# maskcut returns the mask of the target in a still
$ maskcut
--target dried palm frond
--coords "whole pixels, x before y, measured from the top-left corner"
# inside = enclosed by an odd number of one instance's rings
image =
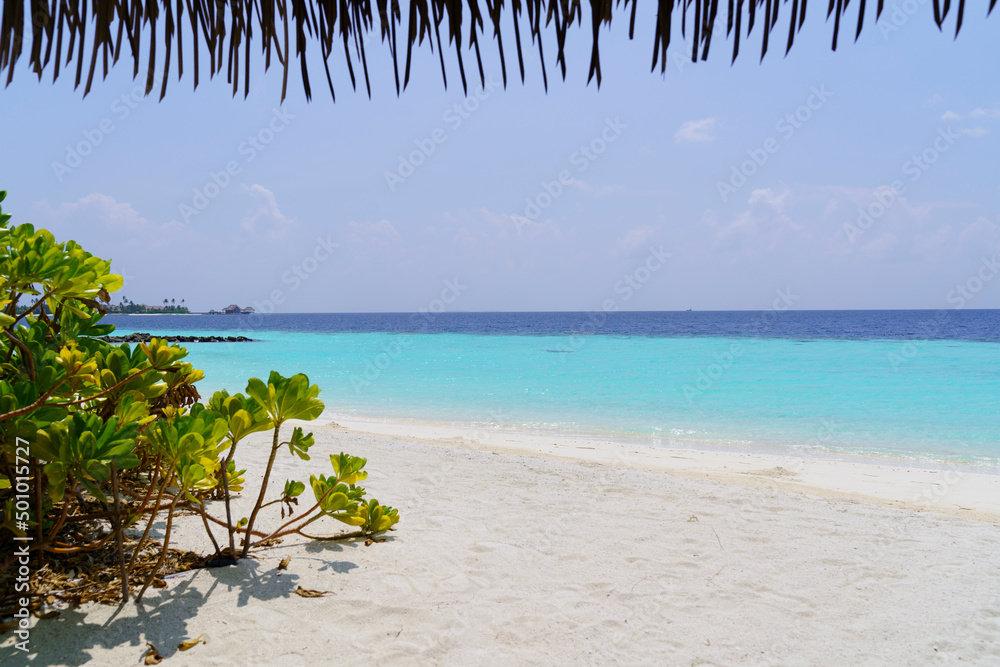
[[[480,83],[486,85],[479,43],[488,20],[498,47],[504,85],[508,82],[502,27],[504,14],[510,15],[521,80],[525,78],[520,24],[526,11],[531,43],[537,46],[544,84],[547,89],[543,35],[551,25],[556,37],[556,63],[566,78],[565,41],[569,28],[583,26],[581,0],[511,0],[508,8],[502,0],[411,0],[406,8],[405,59],[401,87],[397,29],[402,27],[403,10],[398,0],[374,0],[357,0],[39,0],[3,0],[0,24],[0,70],[9,85],[24,45],[26,29],[31,33],[29,65],[40,79],[51,62],[54,81],[65,67],[75,66],[75,87],[85,80],[84,96],[90,91],[99,62],[103,77],[118,61],[125,43],[133,64],[133,76],[139,76],[142,53],[146,53],[146,95],[152,91],[156,80],[158,50],[162,49],[160,99],[165,95],[175,52],[178,80],[184,75],[183,40],[192,40],[194,87],[198,86],[201,62],[207,58],[210,78],[225,72],[235,96],[241,87],[248,95],[250,83],[251,43],[256,39],[267,70],[274,54],[283,71],[282,100],[286,94],[293,47],[307,99],[312,93],[306,55],[308,46],[318,43],[331,96],[335,92],[328,62],[341,43],[352,87],[356,87],[355,64],[360,62],[369,97],[371,92],[365,40],[376,28],[392,59],[397,94],[409,83],[414,44],[437,48],[443,81],[447,84],[442,23],[448,48],[454,48],[463,90],[468,90],[463,53],[475,55]],[[707,60],[718,17],[720,0],[657,0],[652,69],[666,70],[666,52],[675,31],[672,19],[679,14],[681,37],[690,39],[691,61]],[[808,0],[727,0],[726,35],[732,42],[732,60],[738,57],[741,37],[749,38],[758,26],[761,34],[761,58],[768,51],[771,35],[787,17],[786,54],[804,24]],[[610,24],[615,12],[629,14],[629,38],[634,38],[637,0],[590,0],[591,55],[588,80],[601,81],[599,38],[601,24]],[[850,0],[828,0],[826,19],[832,19],[832,49],[837,49],[842,20],[856,14],[855,40],[861,33],[868,8],[865,0],[856,0],[856,12],[849,7]],[[941,30],[950,15],[955,16],[955,36],[962,28],[966,0],[959,0],[953,15],[951,0],[933,0],[934,19]],[[885,0],[877,0],[874,19],[881,17]],[[997,1],[989,0],[988,15]]]

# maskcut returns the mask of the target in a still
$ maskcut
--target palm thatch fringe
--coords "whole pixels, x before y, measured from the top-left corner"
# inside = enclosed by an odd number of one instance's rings
[[[141,54],[147,50],[146,95],[154,88],[158,46],[164,49],[160,98],[166,93],[176,38],[177,78],[184,76],[183,40],[192,40],[194,88],[198,86],[200,61],[208,56],[210,78],[225,70],[234,95],[240,90],[241,52],[244,95],[249,94],[251,50],[255,27],[267,70],[273,53],[283,70],[282,99],[286,96],[292,47],[298,60],[306,98],[313,94],[306,59],[307,46],[318,42],[331,95],[335,93],[328,60],[341,41],[352,87],[356,89],[355,63],[361,62],[367,93],[371,96],[365,40],[376,29],[371,0],[53,0],[3,0],[0,28],[0,75],[10,84],[25,41],[25,27],[31,26],[30,66],[39,78],[51,62],[55,81],[63,68],[75,65],[75,87],[79,86],[87,69],[84,96],[90,91],[99,60],[106,78],[110,66],[118,63],[125,42],[133,63],[133,77],[139,74]],[[413,47],[427,41],[432,52],[437,47],[444,84],[448,85],[441,31],[443,23],[449,48],[455,48],[463,90],[468,91],[462,44],[475,53],[480,83],[485,84],[480,48],[486,17],[498,46],[504,86],[508,79],[501,26],[504,13],[510,15],[521,81],[525,75],[520,26],[526,8],[532,46],[536,46],[546,89],[547,81],[542,35],[552,25],[556,31],[556,64],[566,78],[565,42],[568,29],[583,22],[581,0],[511,0],[509,9],[499,0],[456,0],[412,0],[408,4],[402,89],[409,84]],[[651,69],[665,71],[668,47],[675,31],[672,19],[679,18],[681,37],[690,37],[692,62],[708,58],[719,9],[719,0],[658,0]],[[779,26],[779,12],[787,18],[786,55],[805,21],[807,0],[728,0],[726,34],[732,40],[732,60],[739,55],[741,37],[749,38],[757,25],[761,32],[761,59],[767,51],[771,35]],[[616,12],[629,14],[629,39],[635,35],[636,0],[590,0],[591,57],[588,80],[601,81],[599,34],[602,23],[609,24]],[[379,34],[392,57],[397,95],[401,90],[397,30],[403,26],[399,0],[375,0]],[[963,24],[966,0],[959,0],[953,15],[951,0],[933,0],[934,19],[941,30],[949,16],[954,16],[956,37]],[[848,19],[850,0],[828,0],[826,19],[833,18],[832,49],[837,49],[842,19]],[[861,34],[867,9],[865,0],[857,1],[855,40]],[[876,21],[884,10],[884,0],[877,0]],[[998,0],[989,0],[988,15]]]

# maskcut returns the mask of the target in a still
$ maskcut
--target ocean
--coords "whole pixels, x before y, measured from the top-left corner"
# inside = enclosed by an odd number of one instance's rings
[[[138,332],[171,335],[245,335],[258,343],[187,343],[190,361],[207,375],[197,386],[204,397],[221,388],[243,392],[248,377],[303,372],[323,390],[320,395],[331,414],[460,422],[490,429],[513,428],[592,435],[658,447],[701,448],[848,457],[872,457],[917,463],[971,466],[1000,472],[1000,311],[947,310],[941,311],[841,311],[532,313],[300,314],[107,316],[120,333]]]

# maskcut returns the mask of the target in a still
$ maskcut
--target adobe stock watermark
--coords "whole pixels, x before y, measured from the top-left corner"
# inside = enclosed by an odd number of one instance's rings
[[[761,483],[760,490],[747,495],[745,500],[735,505],[735,516],[742,522],[759,520],[762,515],[769,515],[773,510],[770,500],[789,493],[787,482],[798,481],[799,476],[806,472],[806,463],[809,458],[799,454],[791,454],[782,462],[778,476],[762,476],[757,479]],[[812,437],[803,437],[803,444],[828,449],[836,447],[842,440],[840,429],[832,417],[820,417],[815,423]]]
[[[263,324],[262,319],[264,315],[276,312],[277,307],[285,303],[288,293],[294,292],[318,272],[321,266],[333,257],[340,244],[332,241],[330,234],[325,237],[318,236],[312,249],[297,262],[293,263],[281,276],[282,283],[288,286],[288,290],[275,287],[266,298],[252,300],[253,314],[239,316],[236,320],[236,330],[243,332],[251,332],[260,328]],[[225,343],[227,352],[237,352],[239,348],[234,348],[235,343]]]
[[[184,223],[189,223],[192,217],[197,215],[208,207],[211,201],[215,199],[232,184],[234,177],[242,173],[244,167],[254,161],[275,139],[277,135],[284,131],[295,116],[282,107],[273,109],[271,117],[265,125],[242,141],[236,147],[237,155],[244,156],[242,160],[229,160],[220,171],[209,171],[207,182],[201,186],[193,188],[191,203],[180,203],[179,212]]]
[[[363,370],[358,374],[351,374],[350,381],[356,394],[360,394],[363,390],[372,386],[404,353],[412,344],[410,336],[405,334],[396,337],[390,342],[383,345],[380,351],[363,363]],[[467,289],[468,285],[463,285],[458,278],[445,280],[438,296],[430,300],[426,306],[422,306],[411,317],[411,322],[418,327],[418,332],[424,332],[430,327],[437,317],[449,309]]]
[[[693,32],[689,34],[682,32],[680,42],[672,42],[672,47],[668,56],[678,73],[683,73],[685,67],[697,64],[695,60],[692,60],[692,53],[697,50],[697,57],[700,57],[701,51],[700,45],[694,45],[689,41],[694,34]],[[713,22],[711,33],[711,38],[721,43],[726,37],[726,22],[720,19]],[[706,33],[702,32],[702,38],[706,37]]]
[[[780,149],[782,140],[786,141],[790,139],[826,104],[833,95],[823,84],[818,87],[812,85],[806,100],[792,112],[786,114],[775,123],[775,129],[781,138],[769,137],[759,146],[746,151],[748,158],[740,163],[731,165],[729,178],[725,181],[717,180],[716,187],[723,202],[745,185],[753,175],[757,173]]]
[[[145,84],[136,84],[127,92],[114,99],[109,108],[110,114],[99,120],[96,124],[81,131],[82,139],[65,146],[65,154],[62,161],[54,161],[50,164],[59,184],[85,161],[119,126],[118,124],[128,119],[141,103],[147,99]],[[159,84],[157,79],[154,83],[154,88]]]
[[[639,291],[650,281],[654,274],[663,268],[673,254],[665,252],[662,245],[658,247],[649,246],[647,256],[631,271],[627,273],[613,285],[613,292],[620,296],[604,299],[600,310],[587,312],[587,321],[579,327],[579,332],[571,336],[568,344],[562,344],[554,349],[560,352],[576,352],[584,346],[586,339],[582,334],[591,334],[604,327],[607,320],[607,313],[618,311]],[[561,362],[566,363],[566,355],[561,355]]]
[[[900,4],[893,3],[890,11],[884,11],[882,17],[878,20],[876,24],[884,41],[888,41],[892,33],[899,31],[900,28],[908,22],[911,17],[917,13],[921,5],[925,4],[928,0],[905,0]]]
[[[985,642],[993,647],[993,655],[1000,657],[1000,588],[996,588],[993,593],[992,598],[987,604],[975,617],[967,620],[963,619],[962,628],[969,637],[980,642]]]
[[[850,244],[855,244],[899,199],[906,192],[906,187],[902,180],[894,180],[887,186],[881,186],[873,191],[874,201],[865,208],[858,207],[858,216],[856,220],[846,222],[841,226]],[[917,182],[954,144],[961,135],[949,127],[938,129],[937,135],[928,147],[919,153],[914,154],[901,165],[901,171],[913,183]]]
[[[976,296],[1000,271],[1000,256],[995,253],[991,258],[981,257],[980,264],[967,279],[957,284],[946,295],[945,300],[952,306],[952,310],[963,310]],[[909,340],[902,343],[898,351],[887,352],[887,360],[894,371],[917,356],[926,345],[927,341],[938,338],[940,331],[951,319],[951,310],[938,310],[930,320],[926,320],[918,325],[918,333],[922,335],[923,339]]]
[[[483,446],[491,443],[496,433],[497,432],[487,429],[495,424],[494,429],[501,429],[505,423],[509,423],[513,420],[513,415],[507,412],[501,407],[494,407],[487,410],[485,421],[482,428],[478,428],[470,435],[470,439],[478,445]]]
[[[422,166],[448,138],[448,130],[443,127],[437,127],[425,137],[414,140],[415,148],[405,155],[398,155],[398,164],[394,170],[386,170],[383,174],[389,189],[392,193]],[[443,113],[442,119],[451,131],[455,131],[479,109],[481,103],[490,97],[501,84],[491,74],[487,77],[485,86],[462,101],[453,105]]]
[[[31,575],[29,543],[34,539],[27,533],[30,523],[30,483],[31,477],[29,444],[26,439],[15,436],[15,476],[13,480],[14,495],[12,504],[14,511],[14,524],[18,532],[23,532],[25,536],[15,535],[13,539],[18,545],[13,554],[16,558],[17,568],[15,572],[14,592],[24,594],[16,600],[17,611],[13,614],[18,623],[14,633],[19,641],[14,644],[15,649],[27,653],[29,649],[30,633],[30,580]]]
[[[850,244],[855,244],[867,230],[891,208],[905,192],[906,188],[902,181],[896,180],[885,186],[880,186],[872,192],[873,201],[866,208],[858,207],[858,216],[856,221],[845,222],[842,228]]]
[[[307,253],[299,262],[293,264],[281,276],[282,283],[288,286],[290,292],[296,291],[318,271],[319,267],[331,258],[340,245],[332,241],[330,235],[324,237],[316,237],[316,243],[311,252]],[[285,300],[285,291],[279,288],[271,291],[270,298],[251,303],[257,313],[271,313],[275,311],[275,306],[283,304]]]
[[[523,216],[512,216],[517,232],[521,233],[524,226],[537,221],[543,211],[553,204],[574,181],[572,172],[567,169],[559,172],[553,181],[540,181],[541,189],[535,196],[526,198]],[[606,119],[603,127],[599,134],[586,144],[582,145],[568,157],[570,164],[575,167],[577,173],[582,173],[607,150],[609,146],[617,140],[628,126],[615,117],[614,119]]]
[[[1000,272],[1000,259],[995,252],[991,259],[982,255],[979,267],[963,282],[956,284],[955,288],[949,291],[945,300],[956,309],[963,309],[968,302],[972,301],[975,297],[984,287],[989,282]]]
[[[713,355],[713,362],[698,371],[693,384],[682,385],[682,391],[688,404],[691,405],[696,397],[713,388],[725,375],[734,364],[747,351],[747,346],[740,342],[733,342],[724,350]],[[777,289],[770,309],[761,312],[756,319],[744,327],[746,334],[759,336],[773,327],[778,314],[788,311],[800,297],[793,294],[790,288],[785,290]]]
[[[911,528],[925,521],[921,511],[940,506],[964,478],[966,474],[952,464],[942,470],[939,480],[932,483],[928,482],[920,484],[920,490],[914,493],[910,501],[920,509],[908,511],[901,520],[891,522],[885,532],[880,535],[878,539],[866,543],[867,551],[867,562],[872,563],[879,562],[887,556],[891,550],[909,539]]]

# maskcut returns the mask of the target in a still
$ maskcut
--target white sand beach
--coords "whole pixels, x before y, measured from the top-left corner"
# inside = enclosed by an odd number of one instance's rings
[[[171,665],[423,664],[876,665],[1000,665],[1000,476],[825,459],[663,449],[504,431],[483,437],[459,426],[337,419],[309,424],[317,439],[309,463],[280,455],[271,481],[275,496],[285,479],[329,472],[328,454],[343,451],[368,458],[369,494],[400,509],[401,521],[383,544],[286,541],[235,567],[194,571],[170,577],[166,589],[150,590],[141,607],[86,606],[37,623],[32,631],[33,665],[138,665],[151,640]],[[260,434],[240,446],[241,467],[262,468],[266,437]],[[200,523],[186,518],[177,533],[178,545],[207,551]],[[248,505],[259,481],[249,476],[236,516]],[[177,643],[204,634],[208,643],[179,653]],[[293,594],[297,586],[334,593],[314,599]],[[8,638],[0,649],[0,660],[15,659]],[[262,526],[278,525],[276,513],[261,517]],[[284,573],[276,565],[288,555],[292,560]]]

